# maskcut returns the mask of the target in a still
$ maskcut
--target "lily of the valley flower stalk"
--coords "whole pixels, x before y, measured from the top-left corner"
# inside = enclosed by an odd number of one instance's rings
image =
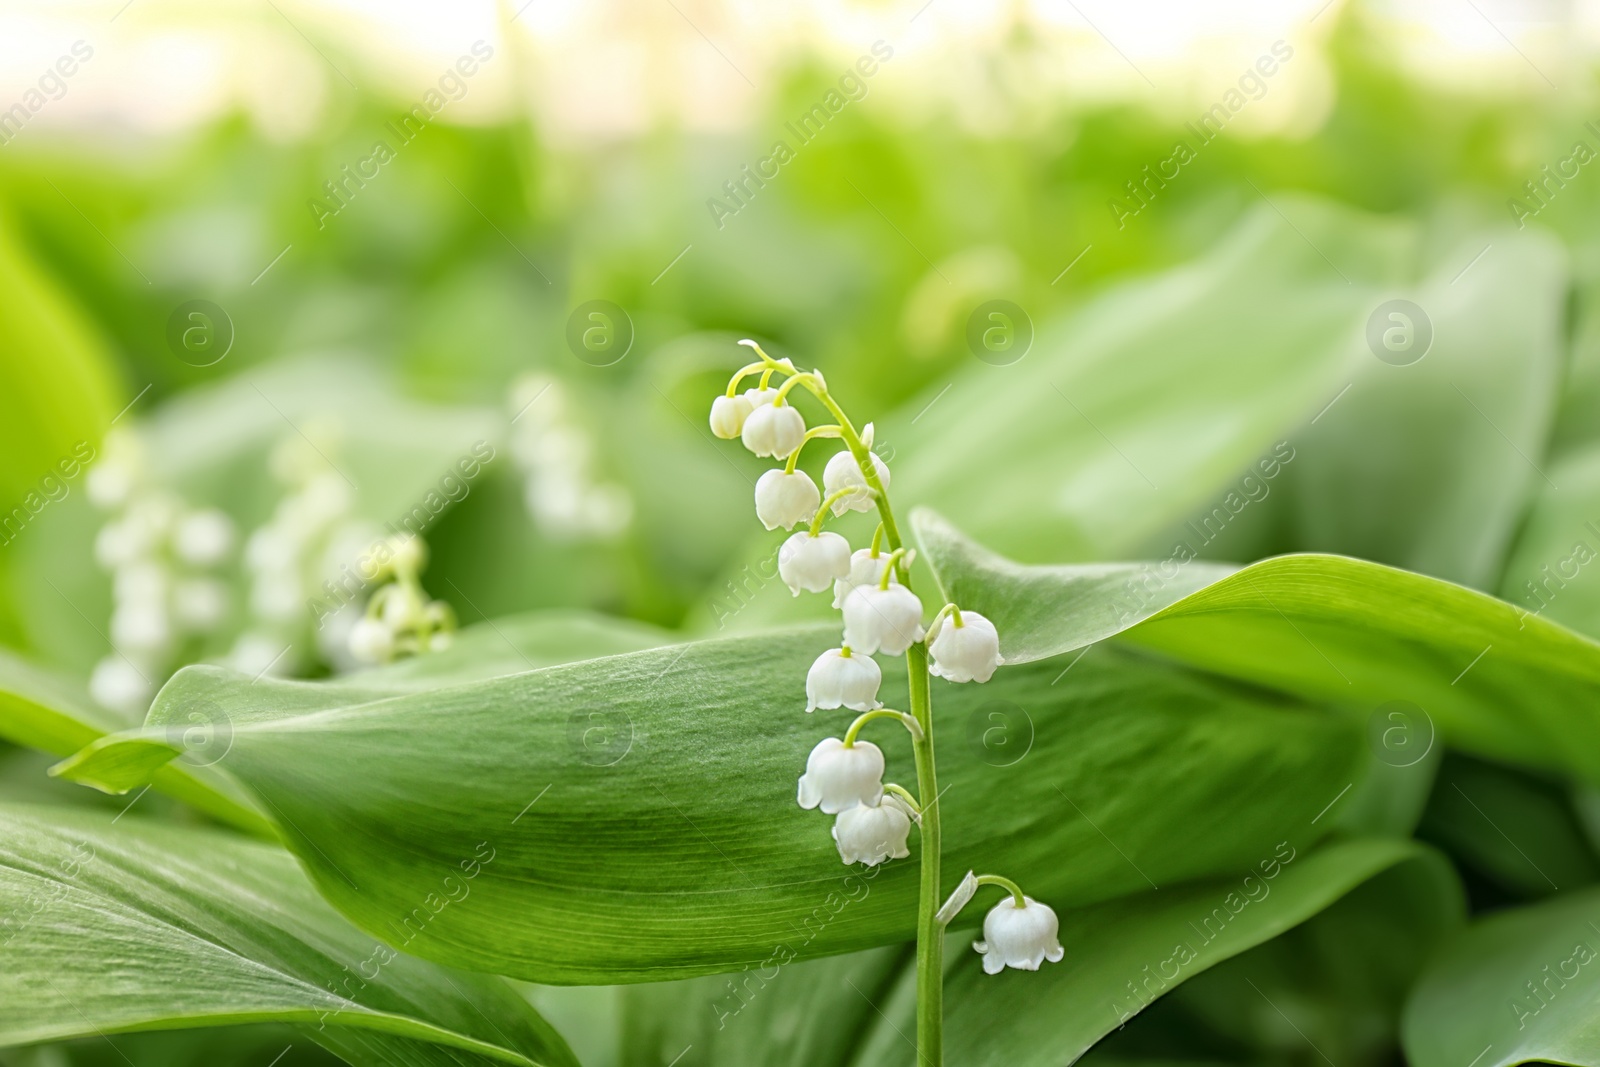
[[[740,369],[710,408],[710,429],[721,439],[739,438],[753,454],[786,462],[762,475],[755,487],[756,514],[767,530],[801,528],[786,538],[778,553],[778,573],[794,595],[830,591],[843,616],[843,640],[817,657],[805,677],[806,712],[844,708],[861,713],[840,736],[817,743],[798,782],[798,804],[836,817],[832,833],[843,863],[873,865],[908,857],[912,823],[920,826],[921,876],[917,930],[918,1061],[927,1067],[942,1065],[942,951],[944,930],[982,885],[997,885],[1010,894],[986,914],[983,940],[973,943],[988,974],[1010,967],[1029,971],[1062,958],[1056,913],[1001,876],[970,873],[940,905],[940,835],[930,674],[954,683],[987,682],[1002,662],[997,629],[985,616],[948,603],[924,629],[922,604],[911,588],[912,552],[904,546],[888,497],[890,469],[872,450],[872,423],[859,432],[829,392],[820,371],[799,372],[790,361],[770,358],[753,340],[740,341],[761,359]],[[858,738],[864,727],[879,720],[896,722],[912,735],[917,790],[883,780],[886,768],[881,748]],[[872,656],[879,653],[906,657],[910,711],[887,710],[877,698],[882,672]],[[844,537],[821,528],[828,517],[877,509],[880,521],[869,548],[852,551]],[[804,445],[816,439],[838,439],[846,446],[826,463],[822,489],[796,465]],[[797,388],[811,393],[836,421],[810,429],[790,400]],[[757,387],[739,391],[742,381],[759,374]]]

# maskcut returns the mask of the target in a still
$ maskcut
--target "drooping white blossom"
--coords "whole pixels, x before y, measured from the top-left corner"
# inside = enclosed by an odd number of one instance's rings
[[[174,619],[185,629],[191,632],[207,632],[219,626],[226,618],[229,602],[227,586],[218,579],[206,577],[191,577],[178,580],[172,589],[172,608]]]
[[[780,547],[778,555],[778,568],[780,576],[796,597],[801,591],[820,592],[827,590],[835,580],[848,574],[850,563],[850,549],[847,541],[840,535],[825,531],[814,535],[808,530],[801,530],[790,536]]]
[[[939,620],[928,639],[931,672],[936,676],[958,683],[973,681],[981,683],[988,681],[1002,661],[997,630],[991,621],[975,611],[962,610],[958,617],[953,614]]]
[[[987,913],[983,926],[984,940],[973,942],[974,949],[983,956],[983,967],[986,973],[996,974],[1008,966],[1016,969],[1036,971],[1044,959],[1056,963],[1063,958],[1064,950],[1058,938],[1059,922],[1053,909],[1026,896],[1024,906],[1018,908],[1013,897],[1009,895]]]
[[[881,681],[881,668],[871,656],[835,647],[822,653],[809,669],[806,682],[807,700],[806,712],[811,712],[818,708],[831,709],[843,706],[851,710],[863,712],[882,706],[877,696]]]
[[[732,439],[740,436],[746,419],[754,408],[746,394],[739,394],[731,397],[724,395],[717,397],[713,402],[710,414],[710,427],[715,436],[722,439]]]
[[[885,589],[870,585],[859,586],[847,594],[843,605],[845,642],[856,651],[871,654],[880,652],[891,655],[902,655],[910,646],[923,638],[924,631],[921,625],[922,605],[916,595],[903,585],[892,583]]]
[[[911,827],[911,816],[908,808],[900,797],[885,793],[877,804],[861,804],[838,813],[832,832],[842,861],[847,864],[862,863],[873,867],[886,860],[909,857],[907,842]]]
[[[835,581],[834,586],[835,597],[832,606],[836,609],[841,609],[845,598],[852,589],[866,585],[875,586],[879,584],[889,557],[887,553],[874,554],[872,549],[864,548],[855,551],[851,557],[849,574]],[[891,585],[898,579],[891,574]]]
[[[357,621],[350,631],[348,641],[350,653],[360,662],[366,664],[381,664],[389,661],[393,657],[395,641],[393,631],[379,619],[364,617]]]
[[[190,513],[178,521],[173,534],[173,548],[179,560],[198,567],[213,567],[224,561],[232,550],[235,534],[234,523],[228,515],[216,509],[207,509]]]
[[[88,687],[90,694],[100,705],[132,715],[145,711],[154,695],[154,685],[136,666],[121,655],[113,653],[98,662],[91,674]]]
[[[836,453],[830,458],[824,470],[824,490],[829,496],[846,489],[858,490],[835,500],[831,506],[835,515],[841,515],[848,510],[867,512],[876,508],[876,500],[869,488],[854,455],[847,449]],[[889,468],[877,454],[868,452],[882,488],[887,490],[890,482]]]
[[[742,443],[757,456],[784,459],[803,443],[806,431],[804,418],[796,408],[786,403],[780,405],[770,402],[755,407],[745,421],[741,434]]]
[[[851,746],[846,747],[841,739],[829,737],[818,743],[808,758],[806,772],[798,779],[798,804],[805,809],[820,808],[826,814],[836,814],[859,804],[877,805],[883,796],[882,780],[885,764],[881,750],[870,742],[858,740]]]
[[[790,529],[798,523],[810,522],[821,502],[820,492],[812,479],[803,472],[786,472],[781,469],[775,468],[764,473],[757,481],[754,493],[757,516],[768,531],[778,528]]]

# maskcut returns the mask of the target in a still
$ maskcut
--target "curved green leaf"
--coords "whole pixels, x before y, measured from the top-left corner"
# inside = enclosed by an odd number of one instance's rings
[[[81,685],[0,648],[0,738],[64,757],[108,734],[126,728],[129,724],[93,702]],[[258,836],[273,838],[276,832],[234,782],[208,766],[177,763],[163,767],[148,780],[153,788],[216,818]]]
[[[23,1044],[89,1034],[275,1021],[297,1023],[311,1037],[356,1063],[574,1065],[564,1043],[510,987],[498,979],[452,971],[396,953],[350,926],[313,891],[290,856],[278,849],[216,834],[49,808],[4,806],[0,816],[0,1044]],[[461,906],[444,895],[472,898],[473,876],[464,867],[432,907]]]
[[[540,981],[566,983],[654,980],[760,964],[781,950],[812,957],[903,941],[912,936],[918,869],[904,862],[862,873],[840,864],[824,817],[794,805],[794,783],[817,739],[842,732],[849,713],[803,714],[804,675],[812,659],[837,639],[832,626],[644,651],[419,692],[246,679],[212,667],[186,668],[160,693],[145,729],[95,744],[58,768],[64,775],[115,789],[131,789],[174,751],[167,726],[195,713],[229,724],[232,745],[221,765],[253,792],[329,899],[361,926],[431,959]],[[948,877],[1004,855],[1007,871],[1067,907],[1249,864],[1286,826],[1309,820],[1365,773],[1366,749],[1352,723],[1301,705],[1119,651],[1063,674],[1054,663],[1005,668],[985,687],[939,684],[934,707],[949,741],[940,749]],[[470,841],[493,840],[496,851],[467,904],[413,930],[415,910]],[[910,778],[909,744],[896,727],[868,733],[886,749],[891,777]],[[996,711],[1010,717],[1017,749],[986,749]],[[882,699],[904,707],[905,684],[889,666]]]
[[[1436,890],[1437,921],[1445,926],[1460,923],[1463,904],[1447,863],[1425,846],[1393,840],[1355,840],[1300,851],[1286,839],[1232,877],[1166,887],[1083,908],[1059,910],[1065,959],[1036,971],[984,975],[967,932],[952,936],[946,946],[946,1061],[953,1064],[1054,1067],[1071,1061],[1160,998],[1224,961],[1270,941],[1387,872],[1417,867]],[[904,945],[822,960],[770,965],[680,982],[630,987],[624,991],[623,1067],[661,1067],[692,1045],[696,1063],[709,1067],[838,1067],[866,1063],[915,1065],[912,946]],[[967,921],[976,921],[994,901],[986,895],[968,907]]]
[[[1164,562],[1135,565],[1116,610],[1077,601],[1077,567],[1025,567],[975,546],[937,515],[919,510],[914,519],[919,538],[950,597],[993,618],[1009,662],[1072,650],[1113,635],[1198,667],[1313,699],[1372,706],[1402,699],[1420,706],[1453,745],[1498,758],[1561,771],[1600,783],[1600,644],[1487,595],[1436,579],[1345,557],[1310,555],[1286,556],[1255,563],[1194,590],[1198,563]]]
[[[1045,326],[1025,359],[1007,366],[973,366],[958,379],[949,404],[922,417],[943,382],[881,424],[879,436],[907,458],[894,472],[898,497],[923,502],[971,522],[974,536],[1020,558],[1103,558],[1131,551],[1197,508],[1303,419],[1311,417],[1374,358],[1362,338],[1362,325],[1382,298],[1413,275],[1419,241],[1416,226],[1303,197],[1279,196],[1276,206],[1259,205],[1198,261],[1111,290],[1055,326]]]
[[[1461,932],[1434,958],[1407,1005],[1402,1036],[1408,1061],[1418,1067],[1444,1067],[1475,1062],[1477,1067],[1501,1067],[1534,1061],[1578,1065],[1600,1065],[1600,1019],[1593,1007],[1600,990],[1600,889],[1566,894],[1538,905],[1498,913]]]

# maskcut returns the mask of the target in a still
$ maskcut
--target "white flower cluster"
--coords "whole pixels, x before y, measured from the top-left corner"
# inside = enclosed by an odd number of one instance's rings
[[[335,451],[336,427],[312,424],[306,430],[320,445],[296,432],[280,441],[269,457],[270,472],[286,490],[269,520],[250,534],[244,549],[244,563],[249,579],[249,625],[238,637],[227,659],[241,673],[286,675],[299,672],[315,659],[314,649],[337,667],[349,666],[345,645],[349,631],[360,614],[357,604],[331,615],[313,635],[310,601],[324,593],[324,583],[342,579],[341,570],[379,535],[374,525],[353,515],[354,490],[326,456]]]
[[[529,514],[542,529],[557,539],[612,538],[623,532],[632,521],[632,497],[620,484],[596,481],[594,442],[575,419],[564,387],[555,379],[537,373],[523,376],[513,385],[510,401],[513,417],[510,440],[511,455],[525,479],[524,498]]]
[[[447,602],[429,600],[418,579],[427,562],[426,546],[418,535],[394,535],[373,546],[367,558],[373,560],[376,580],[394,579],[380,586],[369,601],[365,613],[349,631],[348,645],[351,655],[362,664],[379,664],[401,657],[449,648],[457,621]]]
[[[112,516],[96,537],[95,552],[98,563],[113,575],[113,608],[109,634],[114,651],[95,666],[88,685],[96,702],[130,715],[146,710],[156,690],[175,668],[183,644],[220,629],[231,607],[228,586],[214,573],[230,558],[236,534],[232,520],[220,510],[189,508],[178,494],[151,483],[139,439],[131,429],[114,429],[106,438],[102,459],[87,474],[86,489],[91,503]]]
[[[931,744],[917,715],[882,708],[878,695],[882,675],[874,654],[901,655],[925,641],[929,673],[955,683],[987,682],[1002,663],[996,626],[981,614],[946,604],[924,631],[922,602],[909,587],[911,554],[901,546],[882,552],[883,537],[896,546],[898,537],[887,498],[890,469],[872,450],[873,426],[869,424],[858,434],[831,398],[820,371],[798,372],[789,361],[772,360],[754,342],[745,341],[762,359],[738,372],[710,410],[710,429],[721,439],[739,438],[754,455],[787,461],[759,477],[755,489],[756,516],[768,530],[804,526],[785,540],[778,553],[778,572],[793,594],[833,591],[833,606],[843,614],[843,641],[814,660],[806,679],[807,711],[844,707],[861,713],[841,738],[829,737],[814,746],[798,784],[798,805],[836,816],[832,833],[842,862],[874,865],[907,856],[911,824],[933,817],[907,788],[884,781],[885,759],[877,745],[856,739],[863,726],[877,718],[895,718],[911,732],[915,745]],[[1060,959],[1054,911],[1023,897],[1019,889],[998,876],[984,875],[971,884],[1006,884],[1014,895],[991,912],[985,924],[986,941],[975,945],[990,972],[1006,965],[1036,969],[1041,958]],[[883,516],[870,547],[853,551],[843,536],[820,529],[828,515],[877,511]],[[842,438],[847,446],[826,462],[821,490],[796,464],[805,443],[818,438]],[[811,430],[787,396],[802,385],[840,420]],[[760,373],[758,387],[738,392],[742,378]],[[777,373],[788,379],[775,389],[770,383]],[[921,670],[921,657],[908,661]]]

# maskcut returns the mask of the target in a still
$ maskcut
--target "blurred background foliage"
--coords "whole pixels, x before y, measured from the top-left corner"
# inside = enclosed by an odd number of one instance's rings
[[[497,454],[428,529],[427,588],[468,622],[542,608],[585,608],[697,633],[756,627],[805,612],[763,568],[778,543],[746,519],[757,459],[708,441],[704,411],[751,336],[825,373],[852,413],[873,420],[906,502],[935,504],[979,538],[1026,562],[1159,557],[1282,440],[1295,452],[1269,497],[1203,553],[1235,562],[1296,550],[1344,551],[1478,587],[1600,638],[1600,584],[1587,567],[1548,583],[1579,542],[1600,549],[1600,251],[1600,181],[1580,169],[1522,227],[1510,202],[1595,134],[1596,78],[1575,14],[1455,12],[1433,44],[1401,5],[1288,6],[1179,59],[1124,61],[1071,13],[1005,4],[970,12],[870,7],[784,41],[783,21],[703,4],[649,15],[639,35],[707,75],[696,83],[646,49],[594,53],[617,97],[676,101],[623,128],[551,115],[594,81],[543,91],[626,15],[609,11],[570,39],[505,4],[451,26],[408,71],[351,10],[208,11],[138,0],[125,12],[95,10],[81,33],[30,10],[13,16],[3,106],[78,35],[95,41],[96,59],[0,155],[0,507],[17,508],[81,441],[100,454],[113,421],[143,441],[146,473],[193,505],[223,509],[243,536],[267,523],[288,492],[272,458],[304,439],[354,490],[353,512],[376,528],[401,520],[480,439]],[[1109,1063],[1207,1051],[1221,1062],[1320,1062],[1253,1001],[1247,977],[1287,1004],[1340,1067],[1396,1056],[1395,996],[1415,975],[1440,905],[1390,874],[1311,922],[1187,985],[1094,1054]],[[1600,879],[1596,798],[1525,770],[1449,754],[1416,831],[1453,857],[1476,911],[1529,902]],[[0,641],[81,684],[111,649],[112,578],[94,562],[104,518],[85,498],[80,475],[0,546]],[[269,34],[253,92],[306,112],[290,123],[227,93],[189,117],[141,124],[117,117],[116,95],[160,94],[115,60],[119,40],[212,33],[224,57]],[[478,80],[331,217],[310,206],[477,38],[494,42]],[[855,99],[721,225],[707,205],[878,41],[894,49]],[[1128,190],[1278,40],[1294,50],[1260,98],[1133,215]],[[556,457],[625,502],[598,531],[552,523],[537,499],[539,448],[517,443],[530,424],[561,431]],[[1364,348],[1366,315],[1386,298],[1411,294],[1435,317],[1436,351],[1403,383]],[[968,349],[967,317],[989,298],[1013,300],[1033,321],[1035,348],[1015,367],[987,366]],[[195,299],[222,306],[236,333],[225,359],[202,368],[180,358],[167,339],[173,309]],[[568,347],[569,315],[591,299],[625,308],[635,337],[624,359],[592,367]],[[232,593],[227,623],[184,649],[183,660],[237,656],[251,588],[236,558],[221,569]],[[585,1062],[615,1062],[603,1010],[550,993],[540,1007],[575,1021]],[[96,802],[37,774],[43,760],[9,749],[2,779],[8,797]],[[162,1063],[218,1062],[204,1034],[127,1038]],[[93,1043],[0,1054],[18,1066],[110,1062]],[[269,1063],[282,1034],[250,1031],[228,1038],[233,1063]],[[308,651],[266,669],[317,676],[341,665],[301,632]],[[1444,63],[1455,20],[1472,23],[1473,46]],[[1422,916],[1395,940],[1396,899]]]

